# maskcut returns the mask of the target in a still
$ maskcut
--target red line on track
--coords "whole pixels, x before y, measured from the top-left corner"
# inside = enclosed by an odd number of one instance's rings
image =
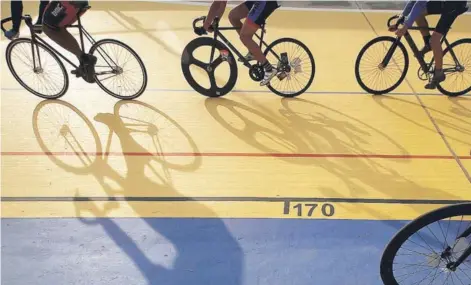
[[[1,156],[73,156],[77,155],[100,156],[149,156],[185,157],[273,157],[296,158],[378,158],[401,159],[447,159],[451,160],[455,158],[450,155],[412,155],[366,154],[321,154],[299,153],[203,153],[181,152],[152,153],[138,152],[106,152],[108,153],[100,152],[51,152],[1,152]],[[459,159],[471,160],[471,156],[460,156]]]

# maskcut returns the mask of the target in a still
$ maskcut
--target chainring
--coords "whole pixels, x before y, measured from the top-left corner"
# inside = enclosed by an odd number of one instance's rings
[[[265,73],[263,67],[257,64],[255,64],[251,66],[249,70],[249,74],[251,79],[257,82],[259,82],[263,80]]]
[[[419,79],[423,81],[428,81],[430,78],[430,73],[427,73],[423,71],[422,67],[419,67],[417,73]]]

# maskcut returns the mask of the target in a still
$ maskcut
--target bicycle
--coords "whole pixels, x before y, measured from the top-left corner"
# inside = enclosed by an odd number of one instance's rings
[[[471,202],[466,202],[443,207],[424,214],[409,223],[400,230],[392,239],[386,247],[383,253],[380,264],[380,275],[385,285],[391,285],[406,284],[401,282],[409,278],[411,283],[407,284],[432,284],[438,284],[431,282],[441,280],[441,277],[451,280],[455,284],[470,284],[471,280],[471,266]],[[418,253],[422,261],[416,266],[420,269],[410,274],[403,274],[395,273],[394,269],[400,270],[412,268],[411,257],[414,253]],[[426,242],[427,246],[422,246],[415,242],[410,241],[405,250],[406,254],[398,254],[401,248],[415,233],[419,236],[418,240]],[[452,273],[464,273],[465,283],[457,276],[453,277]],[[441,234],[435,235],[431,230],[436,228]],[[437,236],[442,236],[446,239],[444,242],[440,241]],[[431,250],[429,255],[422,252],[425,250]],[[444,220],[448,218],[448,222],[442,222],[440,225],[440,220]],[[431,227],[436,222],[438,222],[438,227]],[[404,258],[408,258],[402,263],[397,263]],[[401,281],[399,281],[404,275],[408,277]],[[423,272],[430,268],[430,272]],[[401,265],[406,265],[406,267],[398,267]],[[445,272],[445,277],[440,275]],[[428,244],[427,240],[433,241]],[[422,234],[418,233],[423,229]],[[458,280],[456,283],[452,280]]]
[[[82,76],[80,69],[72,61],[67,58],[36,34],[30,14],[22,17],[31,32],[31,39],[27,38],[18,38],[11,41],[6,48],[6,58],[8,66],[12,74],[20,85],[33,94],[39,97],[47,99],[56,99],[61,97],[67,92],[69,85],[69,78],[63,63],[59,58],[60,57],[76,69],[70,72],[78,77]],[[127,45],[117,40],[111,39],[103,39],[96,42],[81,24],[80,14],[92,7],[88,6],[79,11],[77,15],[78,20],[77,24],[67,26],[67,28],[78,28],[80,36],[81,49],[85,52],[84,35],[91,44],[89,54],[95,54],[98,59],[95,69],[95,80],[99,87],[107,93],[112,96],[119,99],[134,99],[140,96],[145,91],[147,84],[147,72],[143,62],[135,51]],[[135,85],[138,85],[135,91],[131,91],[129,83],[123,82],[126,79],[125,72],[131,70],[127,68],[131,59],[135,59],[138,65],[134,69],[140,68],[140,72],[142,79]],[[25,73],[30,72],[38,77],[35,81],[29,84],[25,82],[26,78]],[[127,52],[126,62],[121,66],[117,63],[124,51]],[[14,64],[12,57],[18,53],[23,57],[18,64]],[[1,29],[5,32],[4,24],[11,21],[11,17],[1,20]],[[115,51],[120,57],[113,60],[109,54],[111,49]],[[20,68],[20,63],[26,66],[26,72],[21,73],[16,70]],[[56,67],[54,79],[47,73]],[[118,83],[116,88],[108,86],[107,82],[114,83]],[[43,87],[48,89],[52,86],[50,94],[45,94],[46,90],[42,90]],[[139,75],[138,70],[131,73],[133,77]],[[27,52],[31,45],[31,54]],[[125,49],[118,52],[116,52],[119,48]],[[123,95],[125,91],[131,94]],[[51,67],[50,61],[54,62]],[[48,80],[52,81],[49,83],[45,82]],[[113,80],[108,81],[106,80],[113,78]],[[52,88],[56,88],[55,92]],[[100,70],[102,68],[107,70]]]
[[[236,54],[245,67],[249,68],[249,75],[252,80],[259,83],[264,77],[264,68],[259,64],[251,64],[229,41],[221,32],[227,30],[236,30],[239,28],[231,27],[219,27],[219,18],[216,18],[212,26],[214,32],[214,37],[203,37],[192,40],[183,50],[181,61],[181,67],[185,78],[189,85],[196,91],[204,96],[213,97],[220,97],[230,92],[234,87],[237,81],[238,75],[238,70],[237,63],[231,50]],[[267,85],[268,89],[279,96],[288,97],[294,97],[303,93],[309,88],[313,81],[315,73],[315,63],[314,58],[307,46],[298,40],[291,38],[281,38],[268,45],[263,39],[266,33],[265,25],[261,26],[261,35],[254,34],[260,41],[260,47],[265,46],[264,56],[274,55],[275,59],[269,62],[277,62],[277,77],[279,84],[285,79],[289,84],[297,80],[296,75],[303,72],[304,63],[310,64],[311,71],[306,84],[300,85],[302,89],[291,92],[280,91],[272,82],[276,80],[274,76],[271,82]],[[289,61],[287,52],[282,52],[278,55],[274,50],[282,44],[292,43],[307,54],[306,62],[298,56]],[[194,64],[206,71],[210,80],[210,88],[206,88],[202,86],[195,80],[190,71],[190,66]],[[224,62],[229,63],[229,78],[226,84],[221,87],[216,84],[215,70]],[[193,54],[199,47],[211,47],[211,51],[209,59],[209,64],[195,58]],[[196,25],[199,21],[203,21],[207,18],[203,16],[193,21],[193,28],[196,34],[197,29]],[[220,55],[215,59],[215,50],[217,49]],[[218,40],[218,36],[222,41]]]
[[[367,43],[360,51],[355,64],[355,74],[357,81],[363,90],[371,94],[378,95],[389,93],[398,87],[405,78],[409,68],[409,57],[405,47],[401,40],[402,37],[380,36]],[[453,86],[459,85],[448,77],[457,76],[455,77],[464,76],[465,72],[471,70],[471,65],[468,58],[458,60],[456,51],[462,48],[471,48],[471,38],[466,38],[458,40],[450,44],[445,34],[442,39],[446,46],[443,52],[443,70],[447,76],[447,80],[437,85],[437,89],[443,94],[449,96],[459,96],[471,91],[471,81],[461,90],[451,91],[448,87],[444,87],[445,82],[451,82]],[[386,55],[373,63],[369,64],[369,71],[378,68],[382,74],[388,67],[397,68],[395,75],[400,75],[398,81],[391,80],[393,84],[378,90],[364,82],[365,78],[360,75],[360,65],[364,63],[363,59],[367,60],[369,58],[364,54],[376,44],[385,49]],[[404,36],[420,66],[417,73],[419,79],[423,81],[431,81],[434,72],[433,63],[433,57],[428,65],[408,31]],[[392,28],[391,22],[396,19],[400,19],[394,25],[396,29],[405,19],[397,15],[389,18],[387,26]],[[459,16],[467,11],[468,7],[463,8],[465,9],[453,11]],[[413,26],[407,30],[417,30],[422,29],[419,27]],[[395,59],[392,58],[396,50],[400,51]],[[436,28],[422,28],[430,31],[434,31]],[[385,77],[380,78],[384,81],[389,79]],[[401,59],[401,53],[402,53],[403,62]],[[451,56],[448,60],[447,55]],[[469,66],[465,67],[466,62]],[[470,80],[462,80],[467,82]],[[376,53],[382,53],[382,51]]]

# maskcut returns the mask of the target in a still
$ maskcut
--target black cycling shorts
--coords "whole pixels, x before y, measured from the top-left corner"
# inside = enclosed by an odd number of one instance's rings
[[[460,15],[460,11],[466,7],[468,1],[429,1],[427,4],[427,14],[432,15],[441,15],[436,27],[435,31],[443,35],[447,34],[455,20]]]
[[[249,15],[248,13],[247,19],[256,24],[260,26],[265,24],[266,20],[276,9],[280,7],[277,1],[245,1],[244,3],[248,9],[249,11]]]

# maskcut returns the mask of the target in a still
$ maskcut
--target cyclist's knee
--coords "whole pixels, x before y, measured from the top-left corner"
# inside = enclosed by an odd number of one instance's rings
[[[233,26],[239,23],[243,17],[240,16],[240,13],[236,12],[238,11],[231,10],[228,16],[230,22]]]

